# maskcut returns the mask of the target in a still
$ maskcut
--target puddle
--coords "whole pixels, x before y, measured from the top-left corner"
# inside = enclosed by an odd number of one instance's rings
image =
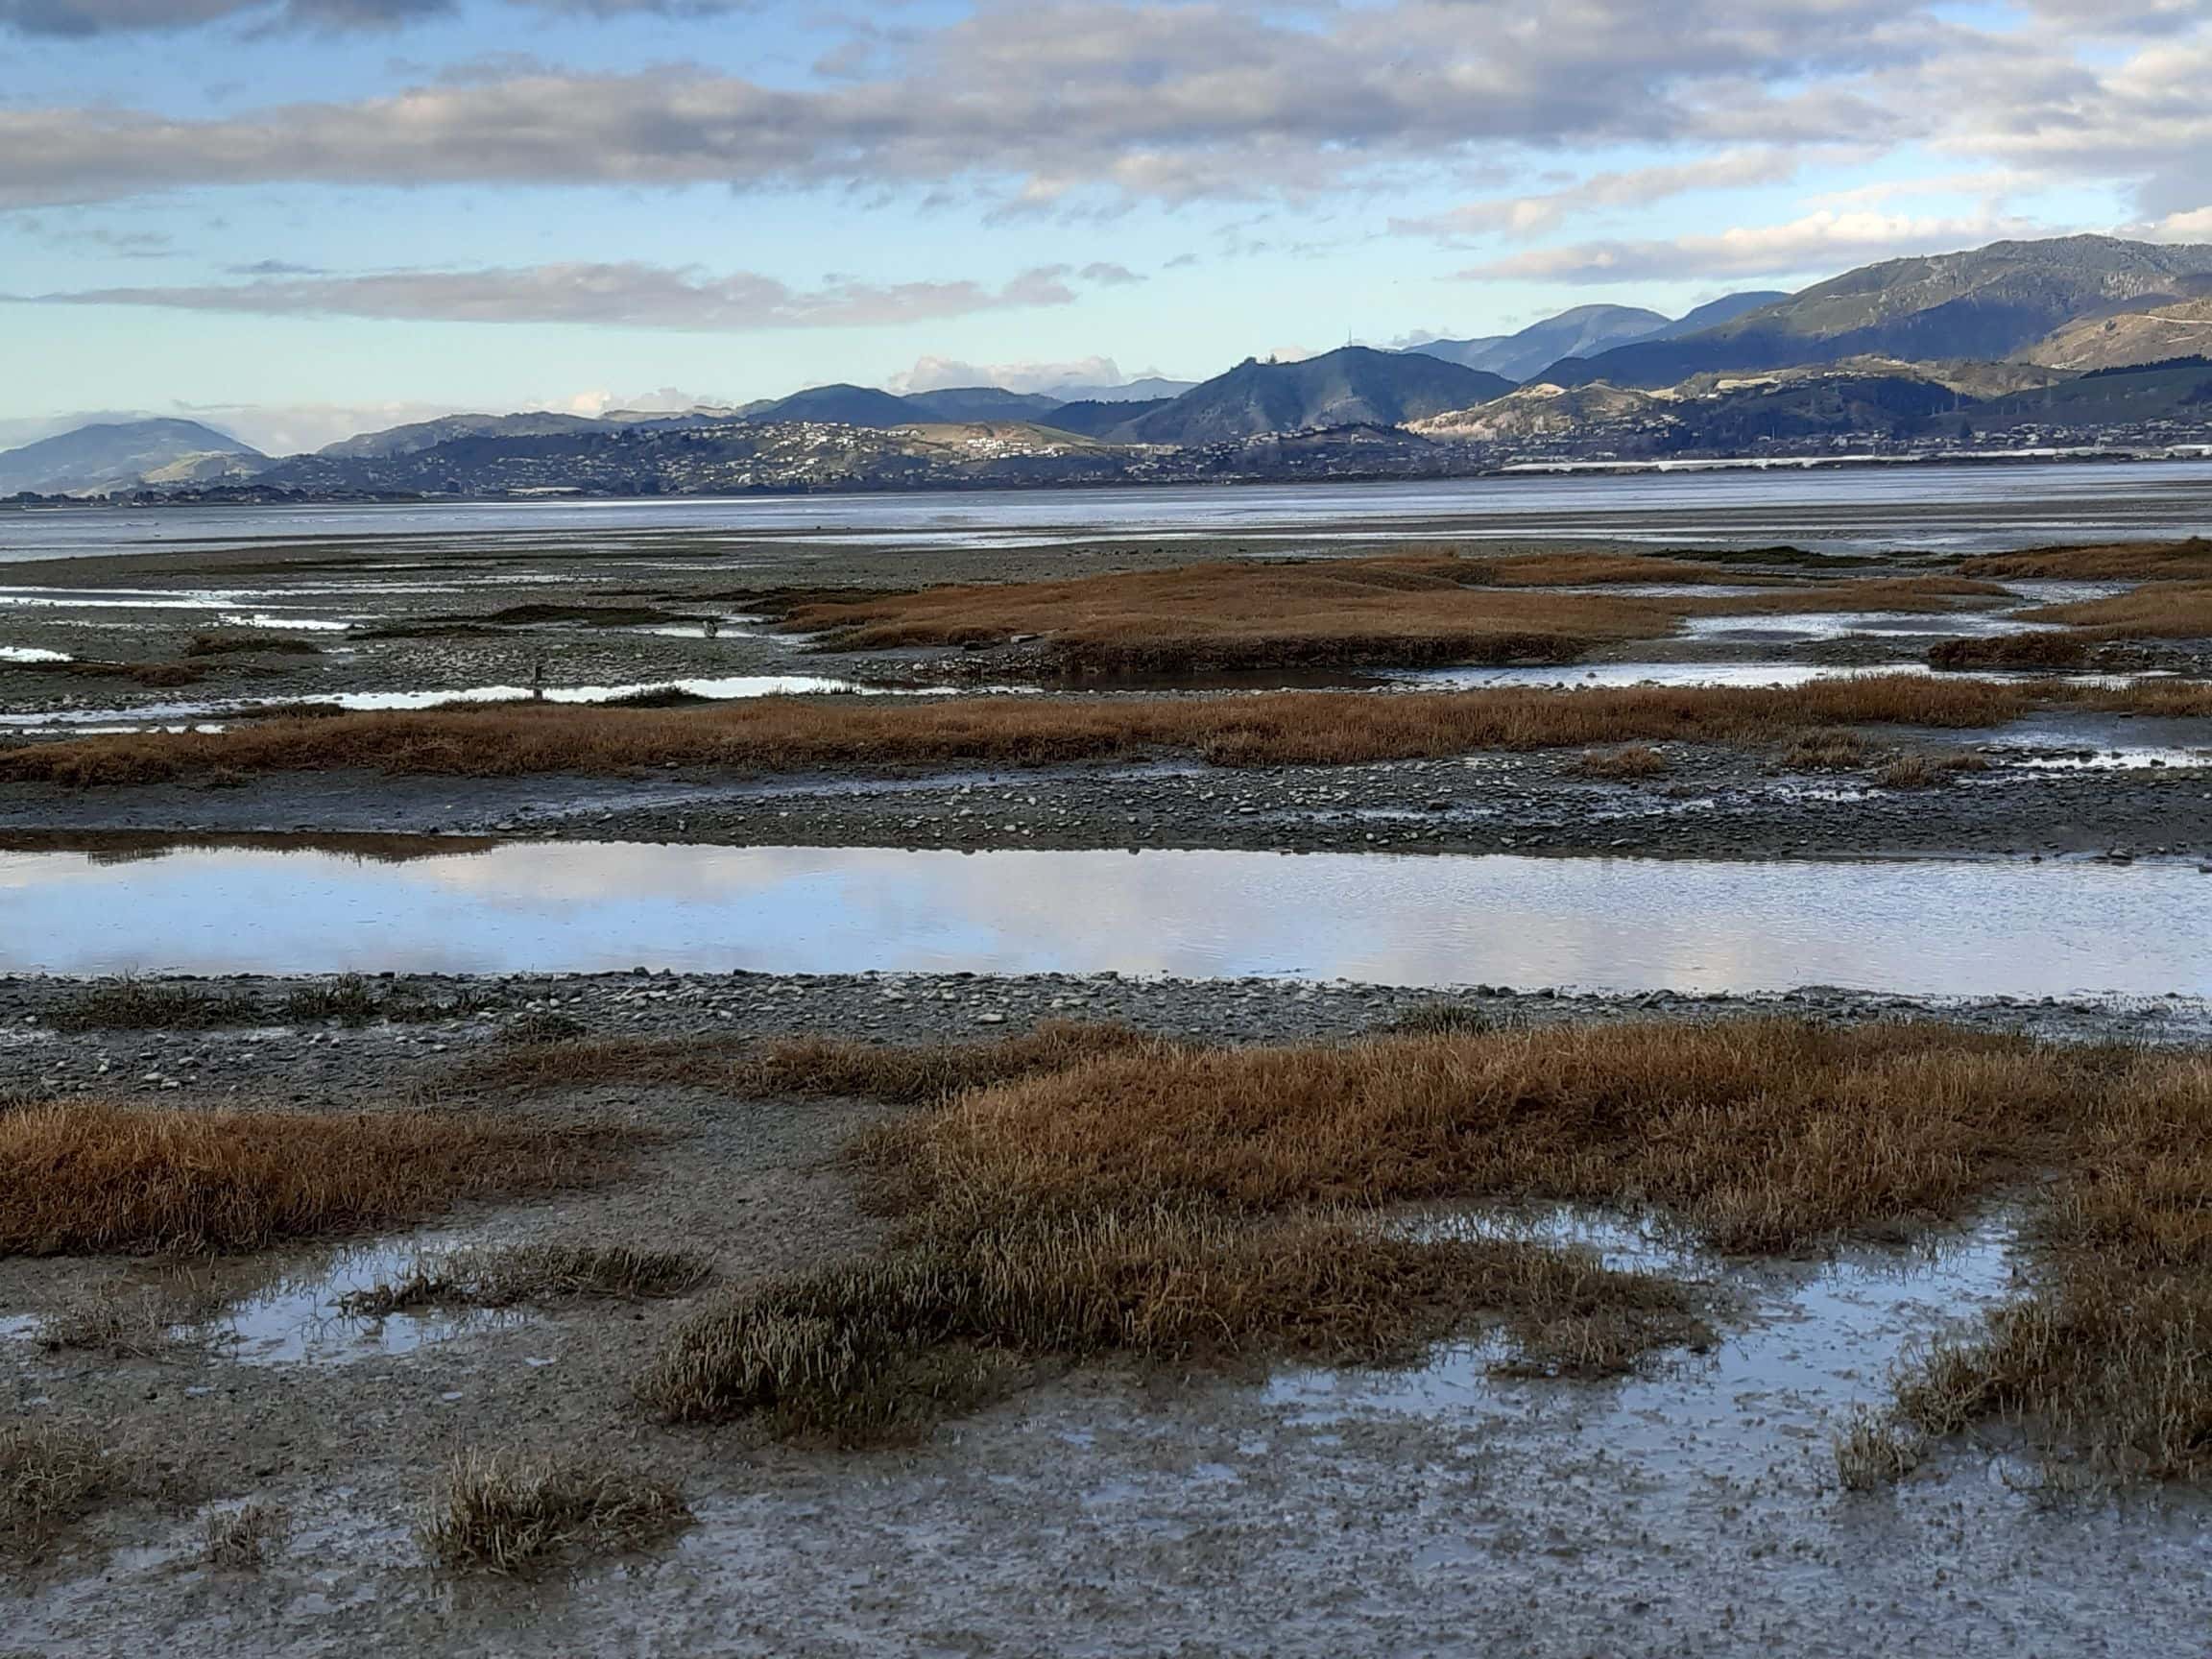
[[[1357,980],[1419,987],[1487,983],[1629,991],[1758,992],[1818,984],[1927,996],[2212,993],[2212,882],[2187,862],[1717,861],[1230,852],[929,851],[524,842],[389,865],[361,864],[325,851],[274,852],[258,848],[189,846],[167,857],[116,865],[77,851],[0,853],[0,972],[584,972],[645,966],[691,971],[1077,973]]]
[[[169,1333],[180,1343],[205,1348],[222,1358],[249,1364],[333,1364],[409,1352],[467,1333],[528,1323],[532,1315],[524,1310],[420,1310],[371,1318],[349,1313],[342,1307],[345,1297],[403,1277],[422,1255],[453,1246],[454,1238],[429,1235],[340,1249],[308,1265],[270,1267],[258,1259],[230,1260],[183,1269],[132,1268],[123,1276],[123,1286],[173,1295],[182,1302],[209,1294],[224,1300],[224,1310],[203,1325],[178,1325]],[[40,1321],[36,1313],[0,1317],[0,1338],[34,1339]]]
[[[233,717],[245,710],[305,706],[341,708],[354,711],[419,711],[452,703],[496,703],[539,700],[528,685],[493,685],[438,690],[371,691],[195,703],[148,704],[133,708],[76,709],[0,715],[0,728],[22,730],[67,728],[80,734],[144,729],[145,725]],[[560,704],[604,703],[656,691],[676,690],[709,700],[738,700],[780,695],[839,694],[868,696],[944,695],[952,688],[928,686],[888,686],[817,676],[769,675],[661,680],[631,685],[546,687],[541,700]]]
[[[2141,584],[2135,580],[2094,581],[2055,579],[2021,579],[1999,583],[2008,592],[2039,605],[2082,603],[2116,597],[2132,591]]]
[[[2047,709],[2006,724],[1974,747],[2011,768],[2047,771],[2118,771],[2212,767],[2212,722],[2180,717],[2142,716],[2128,718],[2061,709]]]
[[[1494,667],[1455,667],[1375,671],[1375,677],[1402,689],[1447,690],[1508,687],[1527,688],[1671,686],[1789,687],[1824,680],[1933,674],[1925,663],[1909,661],[1855,666],[1773,662],[1686,661],[1682,662],[1622,662],[1559,666]],[[2179,677],[2154,671],[2064,676],[2069,683],[2111,686]],[[2048,672],[1989,670],[1946,672],[1944,679],[2023,683],[2052,677]]]
[[[1708,1356],[1668,1355],[1648,1373],[1613,1384],[1564,1389],[1551,1382],[1496,1379],[1488,1370],[1508,1349],[1495,1340],[1449,1345],[1417,1368],[1393,1373],[1310,1368],[1280,1373],[1268,1384],[1269,1397],[1306,1422],[1333,1423],[1366,1413],[1447,1417],[1465,1413],[1530,1419],[1574,1418],[1578,1436],[1599,1442],[1653,1479],[1758,1479],[1776,1468],[1829,1458],[1831,1436],[1855,1407],[1887,1402],[1893,1369],[1920,1342],[1975,1329],[1985,1311],[2012,1297],[2019,1279],[2019,1246],[2011,1222],[1995,1220],[1923,1247],[1897,1250],[1859,1249],[1827,1263],[1729,1267],[1709,1256],[1673,1258],[1632,1226],[1570,1214],[1514,1236],[1592,1248],[1612,1265],[1671,1272],[1714,1283],[1748,1301],[1745,1310],[1720,1318],[1721,1339]]]
[[[1704,661],[1700,662],[1624,662],[1589,665],[1511,667],[1456,667],[1382,671],[1377,676],[1402,687],[1424,689],[1467,689],[1496,687],[1555,687],[1704,686],[1774,687],[1800,685],[1821,680],[1932,673],[1924,663],[1895,663],[1863,668],[1794,663]]]
[[[407,1353],[461,1334],[527,1323],[530,1314],[517,1310],[421,1310],[367,1318],[342,1311],[343,1298],[402,1277],[421,1255],[453,1245],[452,1238],[426,1238],[376,1243],[339,1252],[317,1266],[283,1273],[264,1288],[233,1305],[214,1327],[226,1357],[251,1364],[343,1363],[368,1358]]]
[[[222,612],[217,618],[222,625],[256,629],[275,629],[318,632],[347,632],[352,625],[347,621],[274,614],[259,611],[251,613]]]
[[[1681,632],[1688,637],[1717,641],[1788,643],[1837,640],[1857,635],[1913,638],[1984,637],[2056,631],[2059,625],[2023,621],[1998,613],[1966,612],[1927,613],[1882,612],[1833,612],[1759,616],[1729,615],[1686,618]]]
[[[31,663],[62,662],[74,660],[68,653],[31,647],[10,646],[0,646],[0,663]]]

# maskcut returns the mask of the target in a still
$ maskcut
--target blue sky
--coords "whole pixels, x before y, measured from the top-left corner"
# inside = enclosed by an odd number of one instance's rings
[[[855,1],[840,10],[774,0],[0,0],[0,441],[90,411],[195,412],[278,450],[442,411],[751,398],[833,379],[897,386],[1208,374],[1247,354],[1502,331],[1590,300],[1679,309],[1740,287],[1793,287],[1873,258],[2078,229],[2212,241],[2212,116],[2198,112],[2212,65],[2212,0],[2152,0],[2116,16],[2086,0],[1959,8],[1908,0],[1314,0],[1286,7],[1217,0]]]

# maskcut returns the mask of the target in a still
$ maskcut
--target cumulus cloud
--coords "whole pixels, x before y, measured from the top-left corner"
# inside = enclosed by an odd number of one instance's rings
[[[1096,356],[1062,361],[1025,361],[981,364],[962,359],[932,355],[920,356],[911,369],[888,376],[885,388],[897,393],[917,393],[955,388],[994,386],[1023,393],[1047,392],[1066,385],[1117,386],[1146,375],[1125,376],[1112,357]]]
[[[419,184],[443,182],[791,185],[970,182],[1021,206],[1050,207],[1091,191],[1118,199],[1305,196],[1384,173],[1494,161],[1496,146],[1623,143],[1822,142],[1845,129],[1871,141],[1911,126],[1834,80],[1913,67],[1960,38],[1917,0],[1414,0],[1300,12],[1226,0],[1153,6],[1094,0],[981,0],[970,17],[911,36],[889,67],[867,78],[792,88],[703,72],[610,75],[525,74],[470,85],[427,84],[391,98],[290,105],[199,120],[108,108],[13,109],[0,119],[0,204],[105,200],[178,186],[266,183]],[[124,4],[127,0],[0,0],[0,5]],[[220,0],[129,0],[134,4],[215,5]]]
[[[638,263],[565,263],[466,271],[403,271],[349,276],[274,276],[244,282],[194,286],[119,287],[12,297],[24,303],[142,306],[269,316],[335,317],[467,323],[589,325],[709,332],[781,328],[861,326],[942,320],[986,311],[1073,303],[1066,267],[1034,268],[995,288],[970,279],[883,284],[844,281],[804,291],[749,272],[717,276]]]
[[[102,36],[182,31],[217,21],[236,20],[261,27],[328,32],[395,29],[423,19],[452,14],[459,10],[459,0],[0,0],[0,28],[25,35],[75,38]],[[543,11],[604,16],[635,12],[700,15],[735,9],[747,0],[515,0]]]
[[[1597,241],[1532,250],[1471,268],[1459,274],[1468,279],[1530,279],[1603,283],[1714,277],[1771,276],[1821,273],[1909,254],[1947,251],[2014,234],[2033,233],[2032,228],[1986,215],[1945,217],[1822,210],[1781,225],[1736,227],[1715,233],[1636,241]]]
[[[1389,225],[1394,233],[1432,235],[1448,239],[1476,235],[1529,236],[1553,230],[1572,213],[1588,209],[1640,206],[1691,192],[1789,182],[1804,164],[1798,153],[1775,148],[1733,149],[1681,163],[1597,173],[1565,188],[1536,194],[1486,198],[1433,216],[1393,219]]]

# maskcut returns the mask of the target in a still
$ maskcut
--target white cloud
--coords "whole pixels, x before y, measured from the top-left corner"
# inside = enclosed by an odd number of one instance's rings
[[[1804,161],[1795,152],[1772,148],[1733,149],[1682,163],[1598,173],[1572,185],[1545,193],[1482,199],[1431,217],[1391,220],[1392,232],[1451,238],[1488,234],[1524,237],[1554,230],[1570,214],[1593,208],[1636,207],[1695,191],[1786,183],[1795,177]]]
[[[995,289],[972,280],[871,284],[841,280],[814,290],[796,290],[774,278],[745,272],[715,277],[638,263],[565,264],[468,271],[403,271],[355,276],[276,277],[215,285],[109,288],[12,297],[24,303],[141,306],[274,316],[349,317],[383,320],[586,325],[701,331],[861,326],[940,320],[998,309],[1071,304],[1076,297],[1064,267],[1035,268]]]
[[[895,393],[914,393],[989,385],[1024,393],[1046,392],[1069,384],[1118,386],[1136,376],[1124,375],[1112,358],[1099,356],[1059,361],[1028,361],[981,364],[955,358],[925,354],[910,369],[888,376],[884,386]]]
[[[1471,268],[1459,274],[1468,279],[1531,279],[1596,283],[1830,274],[1854,266],[1912,253],[1942,252],[2032,230],[2028,227],[1984,216],[1944,217],[1820,210],[1785,224],[1732,228],[1714,233],[1638,241],[1595,241],[1533,250]]]
[[[1249,0],[1141,5],[1101,0],[980,0],[970,17],[912,36],[876,77],[794,89],[696,71],[595,76],[532,72],[352,102],[301,103],[198,120],[110,107],[0,111],[0,205],[111,200],[179,186],[272,183],[417,184],[440,182],[764,185],[964,183],[1042,206],[1089,191],[1118,200],[1312,195],[1384,173],[1494,161],[1500,144],[1826,142],[1839,130],[1872,142],[1915,125],[1857,96],[1846,83],[1879,70],[1910,70],[1961,37],[1911,0],[1408,0],[1283,13]]]

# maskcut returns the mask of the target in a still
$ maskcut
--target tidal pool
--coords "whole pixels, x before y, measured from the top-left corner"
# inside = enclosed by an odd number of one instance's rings
[[[1615,991],[1758,992],[1818,984],[1924,996],[2212,993],[2212,880],[2187,862],[1722,861],[1180,851],[937,851],[521,842],[383,864],[330,851],[258,847],[185,846],[167,856],[104,863],[96,850],[0,853],[0,972],[583,972],[646,967],[692,971],[1078,973],[1357,980],[1416,987],[1482,983]]]

